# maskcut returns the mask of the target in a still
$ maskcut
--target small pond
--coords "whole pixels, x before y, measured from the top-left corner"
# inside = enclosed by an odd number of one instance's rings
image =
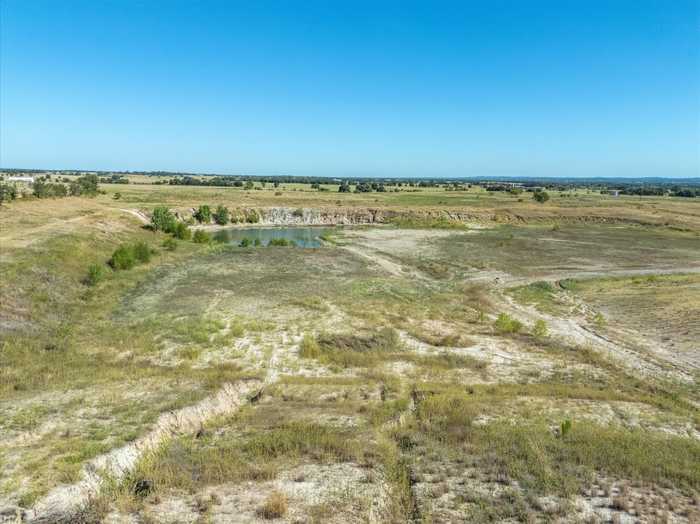
[[[247,243],[252,246],[257,245],[267,246],[271,241],[278,242],[283,245],[287,242],[298,247],[311,248],[321,247],[322,243],[320,236],[331,232],[332,230],[328,228],[318,227],[261,227],[257,228],[233,228],[221,229],[213,234],[215,240],[228,244],[239,245]]]

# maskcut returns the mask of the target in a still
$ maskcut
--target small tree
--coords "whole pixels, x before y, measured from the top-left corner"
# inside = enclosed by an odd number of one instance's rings
[[[219,205],[216,210],[213,216],[216,223],[220,225],[225,225],[229,222],[230,216],[229,210],[223,205]]]
[[[541,190],[538,190],[534,192],[533,197],[534,200],[539,203],[543,203],[547,202],[550,198],[549,194],[545,191]]]
[[[16,187],[13,185],[2,183],[0,183],[0,205],[6,201],[11,201],[16,199],[17,193]]]
[[[169,233],[173,231],[175,227],[176,221],[175,217],[171,211],[165,206],[159,206],[154,209],[152,214],[151,221],[152,228],[156,231],[162,231]]]
[[[193,214],[196,220],[201,223],[211,223],[211,208],[207,205],[200,205],[196,212]]]

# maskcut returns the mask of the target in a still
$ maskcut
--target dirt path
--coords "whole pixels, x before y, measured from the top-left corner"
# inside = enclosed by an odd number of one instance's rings
[[[148,224],[150,223],[150,219],[142,212],[138,210],[130,209],[120,209],[120,211],[127,213],[135,217],[141,222],[144,224]]]

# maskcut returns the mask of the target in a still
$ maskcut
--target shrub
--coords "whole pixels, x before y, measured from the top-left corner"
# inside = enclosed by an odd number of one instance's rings
[[[260,517],[269,520],[281,518],[286,514],[288,506],[287,497],[282,493],[275,491],[267,497],[263,505],[257,512]]]
[[[498,317],[494,324],[496,330],[501,333],[516,333],[520,332],[523,326],[521,322],[513,318],[506,313],[501,313]]]
[[[244,211],[245,217],[245,221],[248,223],[258,223],[260,219],[260,217],[258,213],[255,209],[248,209]]]
[[[316,339],[306,333],[303,338],[300,344],[300,349],[299,354],[301,358],[318,358],[321,353],[320,348]]]
[[[154,208],[151,219],[151,224],[154,231],[163,231],[169,233],[173,232],[176,224],[175,216],[173,214],[166,206],[162,206]]]
[[[173,228],[172,233],[175,238],[182,240],[188,240],[191,238],[192,234],[190,230],[187,225],[181,222],[176,222]]]
[[[250,246],[251,242],[249,238],[245,237],[240,241],[240,247],[246,247]]]
[[[261,246],[261,240],[259,238],[255,238],[254,242],[254,246],[257,246],[255,247]]]
[[[113,197],[114,200],[120,200],[122,196],[120,192],[118,192],[114,194]]]
[[[597,312],[593,318],[593,323],[594,323],[596,327],[601,328],[605,326],[607,322],[606,321],[605,317],[599,312]]]
[[[548,329],[545,320],[540,319],[535,322],[532,333],[538,339],[547,337],[548,333]]]
[[[295,242],[284,238],[275,238],[277,239],[272,239],[268,242],[268,246],[288,247],[290,246],[292,247],[296,245]]]
[[[211,208],[207,205],[200,205],[196,212],[195,210],[194,216],[197,221],[201,223],[209,223],[211,220]]]
[[[142,241],[136,243],[133,248],[134,255],[136,259],[139,263],[149,263],[151,256],[151,251],[149,245]]]
[[[15,186],[10,184],[0,183],[0,205],[5,201],[11,201],[16,199],[17,195],[17,191]]]
[[[172,251],[176,250],[178,244],[176,240],[173,238],[167,238],[163,241],[162,246],[163,248],[169,251]]]
[[[209,234],[202,230],[196,230],[194,233],[192,240],[196,243],[206,243],[210,242],[211,239]]]
[[[533,198],[536,202],[540,203],[544,203],[548,201],[550,198],[549,194],[546,191],[540,190],[533,192]]]
[[[303,217],[303,215],[304,213],[302,208],[297,208],[292,212],[292,216],[297,217]]]
[[[115,270],[127,270],[133,268],[136,264],[137,260],[135,255],[133,246],[121,244],[114,252],[108,263]]]
[[[213,216],[216,223],[220,225],[224,225],[228,223],[230,215],[229,211],[224,205],[219,205],[216,210]]]
[[[569,432],[571,431],[572,427],[572,423],[570,419],[567,419],[562,422],[560,426],[562,438],[566,437]]]
[[[91,286],[91,287],[97,285],[104,277],[104,267],[99,264],[93,264],[88,267],[88,273],[85,280],[86,285]]]

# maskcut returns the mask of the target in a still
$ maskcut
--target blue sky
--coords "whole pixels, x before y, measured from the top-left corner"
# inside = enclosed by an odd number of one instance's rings
[[[66,168],[346,176],[700,176],[700,5],[699,1],[624,1],[341,2],[87,1],[0,0],[0,166],[8,167]]]

